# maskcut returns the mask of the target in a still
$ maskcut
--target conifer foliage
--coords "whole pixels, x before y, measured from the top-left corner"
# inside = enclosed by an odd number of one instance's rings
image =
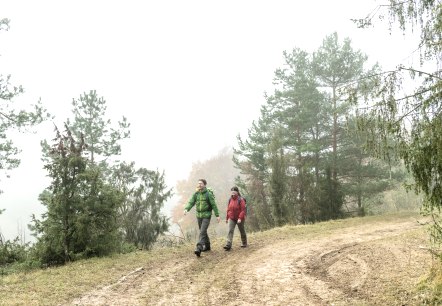
[[[265,94],[266,102],[261,109],[261,117],[250,127],[247,139],[238,138],[238,145],[235,149],[235,163],[244,175],[240,184],[253,204],[254,212],[248,218],[248,224],[251,228],[260,230],[289,223],[308,223],[343,217],[346,212],[355,210],[364,215],[366,199],[387,189],[391,186],[392,180],[379,184],[373,183],[385,174],[371,177],[364,174],[385,172],[384,164],[372,162],[373,158],[363,150],[358,134],[348,128],[354,120],[355,108],[349,101],[351,89],[355,92],[366,92],[367,88],[359,87],[355,80],[362,79],[378,70],[379,66],[365,67],[367,58],[361,51],[352,48],[350,39],[339,40],[337,32],[325,37],[321,46],[311,54],[298,48],[283,53],[284,65],[275,71],[273,94]],[[362,192],[364,186],[371,186]],[[383,171],[373,171],[376,167]],[[358,177],[357,181],[351,177]]]
[[[120,192],[106,183],[100,169],[88,161],[84,154],[86,147],[83,137],[76,140],[66,124],[65,131],[61,132],[56,128],[56,136],[47,157],[48,162],[44,167],[52,180],[51,184],[40,196],[41,203],[46,206],[47,210],[42,220],[37,220],[34,216],[32,228],[38,239],[36,246],[38,256],[43,263],[50,264],[57,264],[67,262],[81,257],[100,256],[109,254],[117,250],[120,241],[118,233],[117,210],[121,203]]]
[[[106,118],[106,101],[93,90],[73,100],[73,109],[74,119],[66,121],[63,133],[56,128],[56,137],[51,144],[46,140],[42,142],[45,166],[52,180],[52,184],[41,193],[40,201],[48,209],[41,219],[34,218],[31,228],[37,237],[36,252],[38,259],[45,264],[57,264],[81,258],[105,255],[120,251],[139,249],[149,249],[168,228],[168,220],[160,211],[172,194],[165,184],[165,174],[143,168],[136,169],[134,162],[120,162],[115,159],[121,152],[120,141],[130,136],[129,125],[124,117],[117,128],[113,128],[110,120]]]

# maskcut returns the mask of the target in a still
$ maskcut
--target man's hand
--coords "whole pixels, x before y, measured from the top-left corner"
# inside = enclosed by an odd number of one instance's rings
[[[184,210],[184,215],[187,215],[187,210]]]
[[[225,223],[226,221],[226,225],[228,223],[228,219],[226,219]]]
[[[241,223],[241,219],[238,219],[237,223]]]
[[[221,218],[219,217],[217,217],[217,222],[220,223]]]

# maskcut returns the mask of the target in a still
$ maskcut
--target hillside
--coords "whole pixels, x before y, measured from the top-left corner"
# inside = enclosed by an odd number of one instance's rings
[[[178,247],[78,262],[62,267],[22,274],[2,277],[0,285],[0,305],[421,305],[424,294],[417,291],[417,283],[427,275],[433,261],[428,248],[428,235],[423,225],[423,218],[417,215],[401,214],[395,215],[349,219],[302,226],[288,226],[264,232],[249,235],[250,246],[245,249],[239,248],[239,237],[235,234],[233,251],[227,252],[222,249],[224,239],[214,240],[212,250],[197,258],[193,253],[193,245],[188,244]]]

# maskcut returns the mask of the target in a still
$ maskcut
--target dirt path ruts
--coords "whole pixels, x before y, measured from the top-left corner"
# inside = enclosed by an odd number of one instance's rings
[[[221,245],[214,245],[211,252],[204,253],[201,258],[194,257],[190,249],[188,257],[176,259],[156,267],[140,267],[112,285],[98,289],[72,301],[69,305],[384,305],[383,301],[393,293],[395,302],[401,306],[405,300],[407,305],[414,305],[413,288],[432,262],[429,252],[418,247],[427,243],[424,235],[406,235],[411,231],[416,231],[420,226],[416,221],[411,219],[387,223],[374,223],[364,227],[350,227],[309,240],[296,237],[276,241],[266,245],[252,244],[246,249],[235,248],[230,252],[223,251]]]

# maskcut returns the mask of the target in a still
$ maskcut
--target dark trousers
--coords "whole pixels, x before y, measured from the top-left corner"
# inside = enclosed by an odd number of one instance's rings
[[[210,245],[210,240],[207,231],[210,224],[210,222],[211,218],[197,218],[199,230],[200,230],[199,239],[198,245],[199,243],[201,246]]]
[[[234,233],[235,226],[238,226],[240,233],[242,245],[247,245],[247,236],[245,230],[245,222],[243,219],[241,223],[237,223],[237,222],[238,221],[229,219],[228,223],[229,229],[227,237],[227,246],[232,246],[232,244]]]

